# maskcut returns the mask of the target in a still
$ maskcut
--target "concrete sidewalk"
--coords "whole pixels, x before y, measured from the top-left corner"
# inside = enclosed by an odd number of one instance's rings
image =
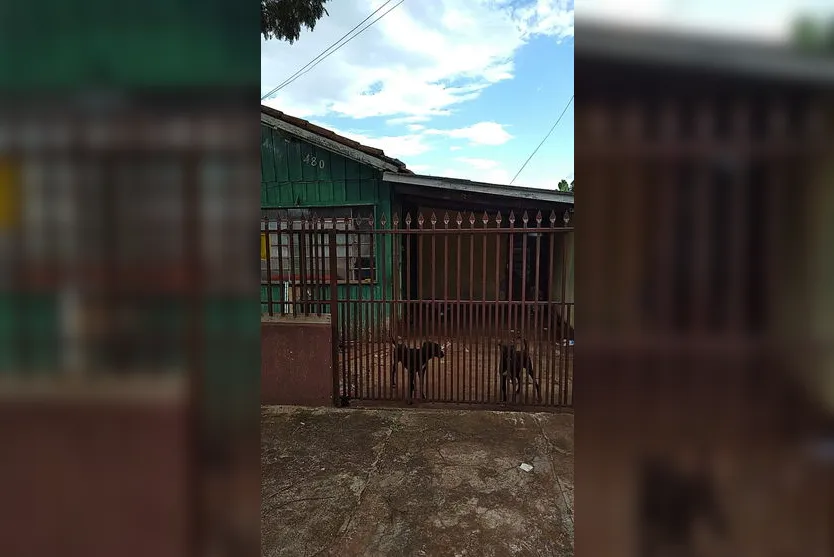
[[[511,555],[564,556],[573,555],[573,415],[535,414],[477,411],[330,409],[267,407],[262,412],[262,556],[464,556],[481,557]],[[518,468],[522,462],[534,466],[529,473]]]

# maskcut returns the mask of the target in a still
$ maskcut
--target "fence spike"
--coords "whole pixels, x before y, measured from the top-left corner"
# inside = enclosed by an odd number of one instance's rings
[[[476,218],[474,214],[474,212],[470,212],[469,222],[472,228],[473,228],[476,221]]]
[[[399,216],[398,212],[394,212],[392,215],[392,224],[393,228],[397,228],[399,224]]]
[[[412,221],[412,219],[409,211],[408,213],[407,211],[405,219],[406,227],[409,228],[410,228]]]
[[[444,214],[443,222],[444,222],[445,227],[449,228],[448,227],[450,221],[450,217],[448,212],[447,210]]]
[[[430,217],[430,222],[433,228],[434,228],[436,224],[438,219],[434,211],[432,211],[432,213]]]
[[[371,213],[368,218],[368,224],[372,229],[374,226],[375,220],[373,214],[374,213]]]
[[[555,227],[555,225],[557,218],[555,212],[555,210],[551,210],[550,216],[549,218],[551,225],[551,227]]]
[[[482,221],[485,227],[486,227],[489,221],[489,216],[487,212],[485,210],[482,217]]]
[[[459,229],[461,226],[463,221],[463,217],[461,213],[462,212],[458,212],[456,218],[456,223]]]
[[[525,210],[523,213],[522,218],[522,222],[523,222],[525,227],[527,226],[529,219],[527,211]]]
[[[418,213],[418,217],[417,220],[419,228],[423,229],[422,228],[425,221],[425,219],[422,213],[423,212]]]
[[[570,215],[568,210],[566,209],[563,215],[563,221],[565,226],[567,226],[570,220]]]
[[[500,210],[499,210],[496,215],[495,220],[497,225],[500,227],[502,220],[503,220],[502,217]]]
[[[516,219],[513,210],[511,210],[508,220],[511,226],[514,225]]]
[[[380,226],[383,228],[385,228],[387,223],[387,219],[385,213],[383,212],[380,219]]]
[[[542,222],[543,219],[542,214],[540,210],[538,210],[535,219],[538,227],[539,226],[540,226]]]

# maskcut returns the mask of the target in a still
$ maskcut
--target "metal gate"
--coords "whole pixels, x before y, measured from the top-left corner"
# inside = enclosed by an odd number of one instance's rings
[[[374,218],[375,215],[321,218],[311,210],[264,210],[261,237],[262,312],[269,315],[332,315],[334,339],[334,387],[343,406],[353,401],[398,404],[455,404],[481,407],[556,408],[572,407],[574,306],[573,297],[573,228],[569,226],[570,214],[514,214],[424,214]]]

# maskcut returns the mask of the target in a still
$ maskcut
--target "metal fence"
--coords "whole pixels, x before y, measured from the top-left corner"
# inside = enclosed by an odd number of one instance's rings
[[[432,403],[553,408],[572,406],[574,300],[573,295],[573,228],[569,226],[570,214],[493,214],[453,214],[380,217],[319,218],[309,212],[298,218],[290,211],[266,212],[261,227],[262,312],[266,315],[303,316],[331,314],[339,358],[334,367],[338,373],[339,397],[344,405],[352,400],[397,403]]]

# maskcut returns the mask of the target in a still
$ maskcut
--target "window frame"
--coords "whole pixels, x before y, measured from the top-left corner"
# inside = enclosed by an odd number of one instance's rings
[[[327,224],[335,223],[337,229],[346,231],[337,235],[337,273],[345,273],[337,277],[337,285],[376,285],[378,281],[377,249],[378,243],[374,233],[362,230],[375,230],[367,223],[356,229],[354,222],[359,212],[365,219],[370,213],[376,223],[376,206],[372,204],[348,205],[261,208],[261,255],[266,247],[269,251],[271,277],[266,277],[266,259],[261,257],[261,284],[300,286],[304,283],[313,284],[320,283],[323,279],[329,282],[328,273],[319,272],[317,277],[309,268],[303,276],[294,269],[288,271],[291,262],[298,264],[300,257],[301,222],[314,214],[324,219]],[[288,221],[293,221],[292,246],[294,256],[290,256],[290,233],[277,234],[276,219],[281,216],[281,231],[289,231]],[[328,269],[329,248],[325,246],[319,269]],[[310,244],[305,244],[305,251],[309,260],[313,259]],[[269,224],[269,244],[267,248],[265,223]],[[369,260],[370,266],[358,266],[363,259]],[[299,216],[292,217],[292,212],[301,212]],[[290,281],[285,278],[279,274],[290,275]],[[349,215],[338,215],[349,210]],[[280,257],[274,252],[280,248]],[[362,278],[366,272],[369,276]]]

